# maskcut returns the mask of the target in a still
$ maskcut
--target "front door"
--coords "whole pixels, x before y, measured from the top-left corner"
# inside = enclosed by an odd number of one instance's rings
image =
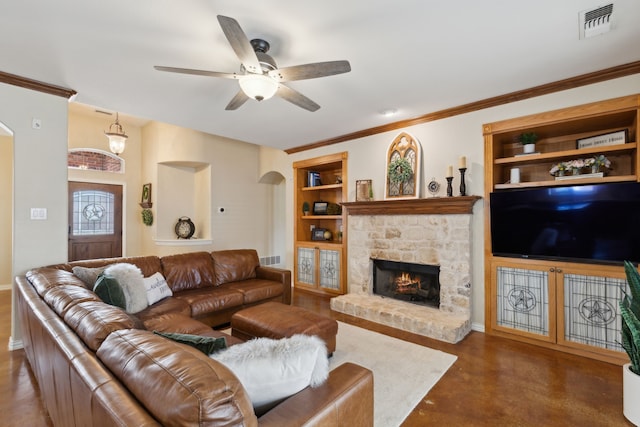
[[[99,184],[79,182],[69,182],[69,228],[68,257],[69,261],[122,256],[122,186],[117,185]]]

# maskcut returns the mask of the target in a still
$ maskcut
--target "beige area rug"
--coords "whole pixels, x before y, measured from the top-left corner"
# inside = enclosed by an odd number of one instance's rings
[[[449,354],[344,323],[339,321],[336,350],[330,361],[330,370],[346,362],[352,362],[370,369],[374,374],[374,427],[398,427],[412,410],[453,364],[458,357]]]

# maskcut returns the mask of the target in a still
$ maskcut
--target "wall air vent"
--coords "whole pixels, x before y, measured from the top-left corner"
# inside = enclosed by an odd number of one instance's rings
[[[613,4],[607,4],[609,5],[602,6],[595,9],[582,11],[579,14],[579,39],[583,39],[588,38],[608,32],[611,28],[611,17],[613,9]]]

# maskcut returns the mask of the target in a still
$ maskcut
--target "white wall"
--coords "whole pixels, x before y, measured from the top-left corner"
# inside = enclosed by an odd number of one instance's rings
[[[348,164],[348,201],[355,201],[355,181],[361,179],[373,179],[374,198],[381,201],[384,197],[385,158],[388,147],[398,133],[404,131],[409,133],[421,142],[423,157],[423,194],[427,184],[434,176],[441,184],[440,196],[444,194],[446,165],[453,165],[455,171],[460,156],[467,156],[468,171],[466,175],[467,193],[473,195],[483,195],[484,166],[483,161],[484,145],[481,126],[486,123],[632,94],[640,92],[640,74],[606,82],[569,90],[410,127],[286,156],[275,150],[263,150],[261,167],[265,170],[277,170],[287,178],[287,268],[293,268],[293,210],[292,163],[299,160],[337,152],[347,151],[349,155]],[[484,234],[483,201],[479,201],[474,207],[472,261],[472,321],[476,329],[484,328]],[[457,172],[454,181],[454,194],[458,194],[459,176]]]
[[[67,121],[68,101],[64,98],[0,83],[0,120],[14,135],[14,156],[13,255],[12,276],[25,272],[31,267],[66,261],[67,254]],[[47,220],[29,220],[31,207],[47,208]],[[12,312],[11,343],[19,342],[21,337],[19,327],[15,321],[15,312]],[[42,126],[38,129],[32,129],[32,118],[40,119]]]

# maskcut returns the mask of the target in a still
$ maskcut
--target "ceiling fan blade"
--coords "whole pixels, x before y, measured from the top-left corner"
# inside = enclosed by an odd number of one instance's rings
[[[282,84],[279,84],[278,89],[276,95],[289,102],[300,107],[309,111],[313,112],[319,109],[320,105],[298,92]]]
[[[156,70],[176,73],[205,76],[226,78],[233,79],[238,79],[240,76],[234,73],[226,73],[211,71],[193,69],[181,68],[162,66],[153,66]]]
[[[269,72],[270,76],[281,82],[309,79],[328,76],[345,73],[351,71],[350,63],[344,59],[339,61],[333,61],[307,64],[281,68]]]
[[[226,107],[225,110],[235,110],[242,106],[249,98],[242,90],[239,90]]]
[[[230,17],[218,15],[217,18],[226,37],[237,56],[248,72],[262,74],[262,69],[256,54],[248,38],[236,20]]]

